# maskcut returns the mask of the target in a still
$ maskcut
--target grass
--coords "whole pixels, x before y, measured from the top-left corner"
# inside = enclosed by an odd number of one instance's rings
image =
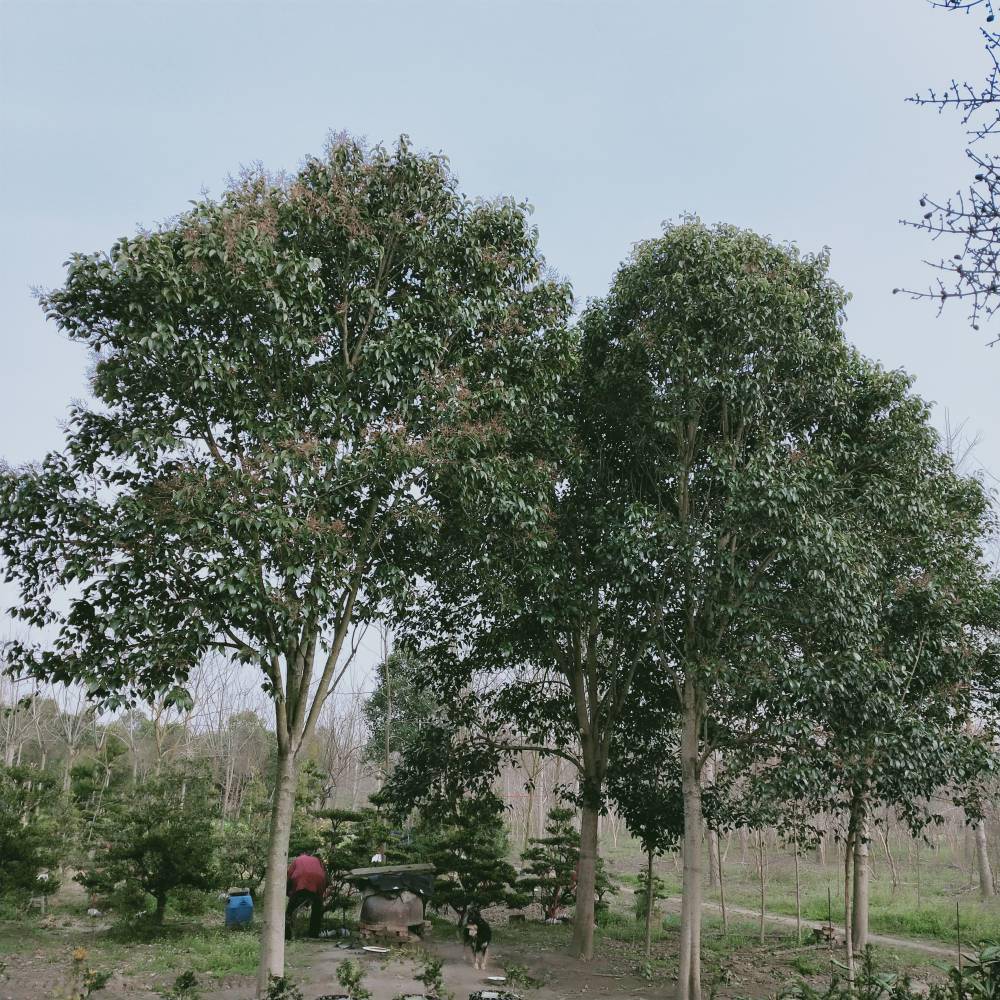
[[[945,845],[936,851],[924,846],[919,871],[919,905],[917,897],[917,871],[913,860],[897,847],[900,884],[894,893],[882,849],[871,844],[873,875],[870,890],[870,928],[873,933],[924,939],[947,945],[956,944],[956,902],[960,913],[963,941],[971,946],[1000,941],[1000,898],[982,903],[970,887],[970,871]],[[825,922],[828,916],[828,889],[834,924],[843,923],[843,874],[832,850],[829,865],[820,866],[811,853],[800,858],[802,913],[804,919]],[[791,850],[779,852],[769,851],[765,892],[765,909],[770,914],[795,916],[794,867]],[[753,850],[749,851],[746,863],[739,859],[738,841],[734,843],[725,866],[725,893],[727,905],[757,910],[760,904],[760,890]],[[672,860],[660,859],[657,866],[668,896],[680,896],[681,884]],[[621,884],[633,886],[641,860],[633,853],[630,868],[614,872]],[[718,889],[705,887],[705,902],[719,904]],[[624,869],[624,851],[616,851],[614,867]]]
[[[73,948],[81,947],[87,950],[90,962],[95,968],[114,969],[126,976],[167,977],[171,982],[179,973],[190,970],[201,976],[210,976],[216,979],[254,974],[258,961],[260,940],[256,929],[248,932],[227,930],[219,917],[205,921],[168,922],[160,931],[144,923],[120,924],[100,931],[80,923],[77,913],[78,907],[53,908],[44,927],[35,914],[15,920],[0,920],[0,955],[29,951],[43,954],[54,962],[68,961]],[[297,941],[286,944],[286,958],[293,969],[310,946]]]

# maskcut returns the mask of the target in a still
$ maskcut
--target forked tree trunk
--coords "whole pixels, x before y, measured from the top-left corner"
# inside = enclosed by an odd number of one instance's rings
[[[863,952],[868,943],[870,873],[869,866],[868,822],[863,803],[859,808],[858,825],[855,833],[852,914],[852,940],[854,952],[858,954]]]
[[[704,827],[702,811],[699,733],[700,715],[693,683],[689,679],[685,684],[683,698],[683,721],[680,750],[684,820],[682,901],[679,953],[677,1000],[700,1000],[700,941],[702,902],[702,846]]]
[[[980,894],[983,899],[987,899],[993,897],[995,893],[992,870],[989,857],[985,821],[979,819],[974,826],[977,871],[979,878]]]
[[[585,801],[581,814],[580,854],[577,877],[574,931],[571,951],[574,956],[584,961],[590,961],[593,957],[595,912],[596,870],[598,851],[598,810],[591,804]]]
[[[288,851],[297,779],[298,764],[294,754],[287,747],[279,747],[276,785],[272,805],[263,908],[263,923],[261,937],[261,955],[258,971],[258,996],[263,996],[267,989],[270,976],[284,975],[285,940],[284,936]]]

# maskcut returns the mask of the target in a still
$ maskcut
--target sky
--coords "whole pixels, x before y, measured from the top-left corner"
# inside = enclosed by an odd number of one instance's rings
[[[241,166],[259,161],[272,170],[293,169],[341,129],[384,143],[406,132],[419,149],[445,152],[468,195],[509,195],[531,202],[548,263],[572,282],[579,304],[603,292],[632,245],[684,213],[752,228],[811,252],[830,247],[833,276],[853,293],[846,326],[847,337],[870,357],[915,375],[917,391],[935,404],[935,416],[978,438],[977,462],[1000,476],[1000,428],[994,403],[1000,354],[986,346],[992,331],[971,332],[960,303],[939,318],[935,306],[892,294],[893,286],[926,287],[931,275],[921,258],[940,255],[924,236],[904,229],[897,220],[917,215],[920,194],[947,195],[968,180],[962,128],[957,118],[905,103],[907,95],[957,76],[981,77],[984,61],[975,18],[932,10],[924,0],[132,0],[0,0],[0,458],[19,465],[59,445],[69,401],[86,395],[86,356],[45,321],[31,288],[58,285],[69,253],[108,249],[116,238],[167,219],[205,191],[217,194]]]

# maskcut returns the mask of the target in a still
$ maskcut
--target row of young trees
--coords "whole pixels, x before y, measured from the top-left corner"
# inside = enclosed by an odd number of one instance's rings
[[[93,700],[117,708],[141,699],[186,709],[193,667],[214,651],[255,669],[274,706],[275,759],[259,988],[283,969],[283,880],[299,771],[326,704],[351,664],[351,638],[364,623],[391,619],[434,709],[417,729],[392,782],[398,810],[477,800],[512,754],[556,755],[574,769],[581,817],[574,952],[592,956],[599,814],[615,800],[651,849],[679,836],[685,855],[679,998],[700,997],[701,847],[707,818],[717,828],[766,805],[770,821],[804,827],[806,806],[845,816],[848,841],[861,844],[871,808],[900,803],[917,824],[916,798],[946,783],[975,797],[975,777],[986,765],[994,697],[996,594],[979,550],[991,516],[983,485],[956,473],[903,373],[885,371],[850,350],[841,331],[846,295],[827,277],[828,262],[737,229],[687,219],[638,246],[604,297],[571,323],[571,291],[544,266],[524,205],[467,200],[441,157],[417,155],[406,141],[387,151],[340,137],[288,179],[252,173],[158,229],[119,241],[109,253],[73,257],[65,285],[42,298],[58,328],[93,351],[93,403],[73,407],[65,447],[35,467],[0,473],[0,549],[29,638],[8,645],[11,669],[42,680],[82,683]],[[706,763],[722,759],[707,797]]]
[[[558,411],[547,491],[531,499],[545,519],[513,525],[494,504],[451,514],[400,626],[426,661],[424,673],[443,711],[397,777],[404,802],[459,791],[472,765],[483,778],[504,757],[529,745],[570,759],[577,771],[583,838],[574,950],[585,959],[592,954],[597,815],[614,802],[651,852],[680,840],[684,857],[679,994],[699,997],[702,846],[706,833],[732,825],[777,826],[810,843],[817,813],[838,818],[847,844],[845,881],[866,846],[873,810],[893,806],[917,829],[929,820],[931,794],[946,788],[976,816],[979,778],[992,768],[992,721],[995,708],[997,591],[981,552],[993,518],[982,482],[958,473],[904,374],[884,371],[847,348],[841,327],[845,296],[827,277],[825,258],[806,258],[746,232],[689,221],[640,246],[618,275],[607,299],[589,304],[579,323],[579,351]],[[861,948],[866,936],[866,864],[853,869],[856,925],[846,936]],[[439,742],[461,743],[465,752],[441,753]],[[431,774],[435,759],[459,769]]]

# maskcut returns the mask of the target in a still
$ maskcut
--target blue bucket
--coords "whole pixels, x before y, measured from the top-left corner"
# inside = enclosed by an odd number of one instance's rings
[[[239,890],[231,890],[228,895],[225,910],[225,924],[227,928],[247,927],[252,924],[254,912],[254,903],[249,890],[241,889]]]

